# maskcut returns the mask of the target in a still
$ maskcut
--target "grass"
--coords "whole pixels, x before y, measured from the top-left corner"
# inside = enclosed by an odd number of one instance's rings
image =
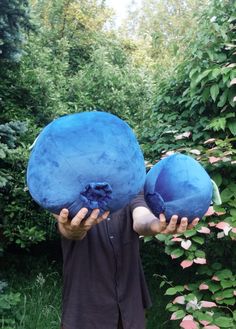
[[[61,307],[61,299],[62,281],[61,270],[62,266],[61,261],[61,255],[47,256],[45,250],[38,253],[24,254],[10,254],[6,257],[5,268],[3,276],[7,281],[9,285],[8,290],[15,292],[20,292],[21,296],[21,301],[15,309],[14,307],[12,316],[17,319],[17,324],[11,329],[59,329],[60,325]],[[179,328],[175,322],[170,320],[170,313],[164,309],[170,298],[164,295],[164,290],[159,287],[162,280],[160,277],[152,275],[158,273],[165,260],[157,258],[157,263],[153,258],[153,254],[156,251],[151,249],[149,245],[142,248],[144,267],[153,302],[153,306],[147,313],[148,322],[147,329],[174,329]],[[6,327],[0,324],[0,329],[5,329]]]
[[[6,258],[5,270],[3,274],[4,278],[8,283],[8,291],[15,292],[19,292],[21,296],[21,301],[15,308],[13,306],[12,315],[16,320],[16,324],[13,329],[59,329],[60,325],[61,307],[61,293],[62,287],[61,264],[54,260],[49,259],[45,254],[41,256],[34,256],[27,254],[9,254]],[[5,329],[5,326],[0,324],[0,329]]]

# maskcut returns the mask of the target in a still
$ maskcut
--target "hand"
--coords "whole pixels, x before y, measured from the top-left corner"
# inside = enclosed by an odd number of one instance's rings
[[[199,218],[195,218],[190,224],[188,224],[188,220],[185,216],[181,219],[180,224],[177,224],[178,217],[177,215],[173,215],[169,223],[166,222],[166,219],[164,214],[160,214],[159,219],[159,221],[154,221],[151,225],[151,229],[155,235],[159,233],[164,234],[181,234],[185,232],[186,230],[194,228],[198,223],[199,222]]]
[[[89,230],[95,225],[99,224],[99,223],[107,218],[109,214],[109,211],[105,212],[102,216],[99,216],[99,209],[95,209],[93,210],[88,218],[84,220],[85,217],[88,212],[88,208],[81,208],[80,210],[72,220],[71,219],[70,221],[68,217],[69,213],[68,209],[62,209],[59,215],[57,215],[53,214],[55,218],[56,218],[58,222],[58,226],[59,230],[63,236],[69,239],[78,240],[80,240],[84,238]]]

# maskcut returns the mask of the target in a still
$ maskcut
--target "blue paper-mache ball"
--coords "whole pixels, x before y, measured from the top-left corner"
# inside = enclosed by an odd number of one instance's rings
[[[190,223],[195,218],[202,218],[208,209],[212,201],[213,187],[212,182],[208,174],[202,166],[194,158],[178,153],[176,153],[161,160],[151,168],[147,175],[144,188],[144,193],[146,202],[152,212],[157,216],[164,213],[168,222],[173,215],[178,215],[179,219],[183,217],[187,217]]]
[[[95,208],[99,208],[101,213],[108,210],[112,213],[128,204],[143,188],[146,174],[143,154],[132,130],[127,123],[115,116],[105,112],[94,111],[73,114],[64,116],[55,120],[45,127],[38,137],[32,150],[28,164],[27,173],[27,183],[31,196],[39,205],[53,213],[58,214],[62,208],[68,208],[71,219],[82,207],[88,208],[90,212]]]

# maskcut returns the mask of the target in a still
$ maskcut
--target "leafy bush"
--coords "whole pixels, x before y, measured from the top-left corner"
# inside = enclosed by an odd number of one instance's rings
[[[172,320],[182,320],[180,328],[235,328],[236,324],[235,299],[236,292],[235,261],[234,247],[236,235],[236,186],[234,182],[236,175],[235,171],[236,155],[235,143],[236,139],[236,120],[235,115],[236,93],[236,59],[235,54],[236,46],[235,33],[236,29],[235,2],[230,0],[218,1],[212,0],[197,21],[199,26],[195,40],[185,40],[189,47],[184,60],[176,69],[174,77],[165,78],[158,85],[158,93],[156,105],[151,115],[151,119],[145,121],[143,130],[138,131],[147,157],[153,161],[174,151],[180,151],[193,156],[204,165],[220,188],[223,204],[210,209],[209,217],[201,221],[196,228],[178,236],[167,236],[159,235],[155,238],[165,243],[165,251],[172,259],[181,259],[180,265],[183,269],[193,266],[191,270],[192,280],[188,283],[177,282],[167,289],[166,294],[177,297],[167,305],[167,309],[172,313]],[[187,278],[186,269],[183,278]]]

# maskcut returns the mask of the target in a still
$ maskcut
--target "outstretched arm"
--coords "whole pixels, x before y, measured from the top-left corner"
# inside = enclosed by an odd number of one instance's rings
[[[141,207],[136,207],[133,211],[133,227],[134,231],[140,235],[147,236],[155,235],[159,233],[166,234],[172,234],[179,233],[179,234],[184,232],[188,229],[190,229],[197,225],[199,219],[197,218],[193,220],[191,224],[188,224],[188,220],[186,217],[181,219],[180,224],[177,224],[178,217],[177,215],[173,215],[169,223],[167,223],[164,214],[161,214],[158,219],[148,208],[140,206]]]

